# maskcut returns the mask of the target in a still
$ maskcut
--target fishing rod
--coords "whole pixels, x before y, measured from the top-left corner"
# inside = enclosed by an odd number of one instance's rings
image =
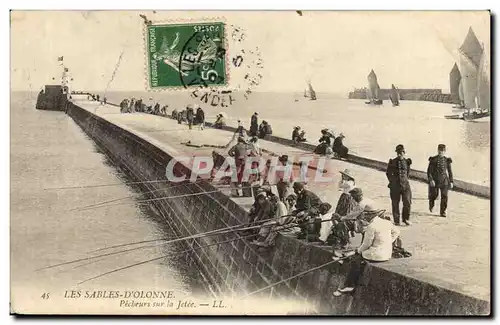
[[[112,183],[108,184],[90,185],[80,186],[60,187],[48,188],[44,188],[44,190],[60,190],[75,189],[88,188],[105,187],[114,186],[127,185],[144,184],[149,183],[153,183],[170,182],[167,180],[153,180],[149,181],[144,181],[130,182]]]
[[[99,275],[85,280],[78,283],[81,284],[101,277],[107,275],[130,268],[148,263],[170,256],[171,255],[164,255],[159,257],[143,261],[130,265],[113,270]],[[196,247],[191,247],[188,249],[177,253],[176,256],[187,252],[194,251],[195,249],[208,247],[238,240],[241,240],[246,238],[255,236],[255,234],[248,234],[250,235],[241,236],[227,240],[210,244],[205,245]],[[289,225],[286,225],[282,228],[278,230],[272,230],[269,232],[278,232],[290,228],[297,226],[293,223]],[[337,262],[336,260],[332,262]]]
[[[118,268],[98,275],[79,282],[78,284],[82,284],[89,281],[94,280],[101,277],[117,272],[137,266],[145,264],[168,257],[169,255],[162,255],[162,256],[151,259],[146,260],[123,267]],[[193,251],[198,248],[204,248],[229,242],[237,240],[240,240],[247,237],[253,236],[253,234],[249,235],[224,241],[197,247],[193,247],[189,249],[182,251],[176,254],[178,255],[192,251]]]
[[[183,186],[190,183],[185,183],[181,184],[170,186],[166,188],[147,191],[132,195],[114,199],[100,202],[93,204],[76,208],[69,210],[69,211],[87,208],[90,207],[102,205],[108,203],[110,203],[131,198],[135,198],[141,196],[145,194],[149,194],[157,192],[164,191]],[[201,182],[204,180],[200,179],[198,179],[193,182],[190,182],[192,183]]]
[[[117,248],[127,246],[140,244],[153,242],[160,241],[170,241],[166,243],[168,243],[172,240],[178,241],[183,240],[187,240],[191,239],[200,238],[206,235],[218,234],[217,232],[225,231],[241,227],[242,228],[255,224],[260,224],[271,220],[275,220],[275,217],[270,218],[258,221],[255,223],[246,223],[227,227],[216,229],[206,232],[194,235],[193,235],[171,239],[172,238],[166,238],[147,240],[123,244],[114,245],[109,247],[102,248],[88,252],[91,253],[97,252],[99,251]]]
[[[306,274],[325,267],[338,262],[341,260],[348,258],[350,256],[346,256],[342,258],[337,260],[333,260],[325,263],[319,266],[311,268],[305,271],[299,273],[277,282],[271,284],[267,286],[260,289],[254,291],[242,297],[243,298],[245,298],[255,294],[266,290],[275,286]]]
[[[183,197],[187,197],[200,195],[214,193],[219,192],[219,190],[212,190],[214,191],[209,191],[196,193],[186,194],[174,196],[168,196],[150,199],[137,201],[135,202],[123,202],[112,204],[107,204],[95,206],[87,208],[83,208],[77,209],[77,208],[69,210],[70,211],[83,211],[101,208],[106,207],[123,205],[130,204],[149,204],[149,202],[152,202],[162,200],[178,198]]]
[[[104,258],[110,256],[116,255],[141,249],[146,248],[150,248],[155,247],[166,244],[168,243],[160,243],[152,245],[142,246],[120,251],[114,252],[93,256],[88,257],[66,262],[60,263],[37,269],[34,271],[38,271],[57,267],[76,263],[80,262],[87,261],[99,258]],[[198,239],[196,238],[186,238],[191,236],[185,237],[171,238],[163,239],[159,239],[126,244],[111,246],[113,247],[103,248],[89,252],[90,253],[120,247],[127,245],[132,245],[147,242],[161,241],[165,240],[182,239],[188,240],[191,239]],[[234,228],[235,226],[230,227],[222,228],[220,230],[227,230],[229,228]],[[217,232],[219,229],[211,231],[204,234],[210,234],[213,232]],[[266,220],[261,220],[262,223],[275,218],[264,219]],[[79,266],[80,267],[86,265],[90,263]],[[213,234],[217,235],[218,233]]]
[[[180,184],[178,185],[170,186],[166,188],[163,188],[150,191],[141,192],[137,194],[122,197],[110,200],[100,202],[88,205],[86,205],[76,208],[69,210],[69,211],[87,208],[113,202],[129,199],[135,198],[141,196],[145,194],[149,194],[157,192],[165,191],[178,187],[186,185],[184,184]],[[197,180],[192,183],[198,182],[200,182],[203,180]]]

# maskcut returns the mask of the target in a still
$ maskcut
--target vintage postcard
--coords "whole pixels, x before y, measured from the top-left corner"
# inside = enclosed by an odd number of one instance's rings
[[[490,44],[491,12],[485,11],[20,11],[11,11],[10,202],[11,314],[186,315],[491,315],[491,212]]]

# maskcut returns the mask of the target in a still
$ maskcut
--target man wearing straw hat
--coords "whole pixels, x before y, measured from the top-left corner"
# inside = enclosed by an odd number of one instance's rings
[[[403,145],[399,143],[396,148],[397,157],[389,160],[386,175],[389,182],[388,186],[390,190],[390,196],[392,203],[392,212],[395,225],[400,225],[400,201],[402,200],[403,204],[402,215],[402,220],[407,226],[411,226],[410,218],[412,194],[408,178],[412,162],[410,158],[405,158],[405,150]]]
[[[362,213],[357,220],[364,230],[364,234],[362,244],[353,252],[355,254],[351,260],[351,266],[343,286],[334,292],[334,296],[340,296],[346,293],[352,292],[357,284],[364,268],[367,262],[377,263],[387,261],[392,257],[393,242],[399,237],[399,230],[393,226],[392,222],[383,218],[385,210],[376,209],[373,204],[366,204]]]

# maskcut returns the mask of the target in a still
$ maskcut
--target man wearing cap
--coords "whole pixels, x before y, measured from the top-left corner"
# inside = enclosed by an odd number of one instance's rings
[[[258,114],[257,112],[253,112],[255,113],[251,116],[250,131],[250,135],[253,136],[257,136],[259,126],[258,121]]]
[[[388,261],[392,255],[393,242],[399,237],[399,230],[392,225],[391,221],[387,220],[382,217],[385,210],[376,209],[372,204],[366,204],[364,209],[358,220],[365,229],[362,244],[355,250],[355,254],[351,261],[351,265],[343,287],[334,292],[334,296],[340,296],[346,293],[352,292],[357,284],[366,262],[381,262]]]
[[[294,191],[297,196],[297,201],[295,206],[295,210],[291,213],[296,216],[301,232],[298,237],[299,239],[303,239],[307,238],[308,232],[314,232],[311,230],[315,227],[309,225],[311,218],[313,221],[315,217],[319,215],[319,207],[322,202],[317,195],[310,191],[305,189],[304,183],[294,182],[293,187]]]
[[[397,157],[389,160],[386,175],[389,181],[390,195],[392,203],[392,212],[395,225],[400,225],[400,209],[399,209],[401,198],[403,202],[402,220],[407,226],[411,225],[410,218],[412,194],[408,178],[412,162],[410,158],[405,158],[405,150],[403,145],[399,144],[396,148]]]
[[[446,150],[446,146],[443,144],[438,144],[438,155],[429,158],[429,163],[427,171],[429,186],[428,198],[429,200],[429,209],[432,214],[435,201],[441,191],[440,210],[440,214],[442,217],[446,217],[446,212],[448,200],[448,190],[453,188],[453,176],[451,164],[452,163],[452,159],[445,156]]]

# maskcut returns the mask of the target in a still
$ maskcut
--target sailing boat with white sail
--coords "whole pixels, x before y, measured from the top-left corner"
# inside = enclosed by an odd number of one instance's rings
[[[444,116],[447,118],[470,120],[478,119],[479,118],[489,116],[490,104],[490,91],[489,78],[487,75],[487,65],[484,50],[472,29],[470,27],[468,33],[463,43],[459,49],[459,60],[461,75],[458,92],[461,101],[466,111],[462,117],[450,116]]]
[[[377,77],[375,73],[372,69],[369,75],[368,76],[368,82],[367,97],[369,101],[364,103],[367,103],[365,104],[381,105],[383,102],[383,100],[379,98],[379,95],[380,87],[378,83]]]
[[[391,100],[393,107],[398,106],[399,106],[400,97],[399,93],[396,88],[394,84],[393,85],[392,83],[391,88],[389,95],[389,99]]]
[[[316,93],[314,90],[310,81],[307,82],[308,86],[308,90],[305,90],[304,93],[304,97],[309,98],[310,98],[310,100],[317,100]]]

